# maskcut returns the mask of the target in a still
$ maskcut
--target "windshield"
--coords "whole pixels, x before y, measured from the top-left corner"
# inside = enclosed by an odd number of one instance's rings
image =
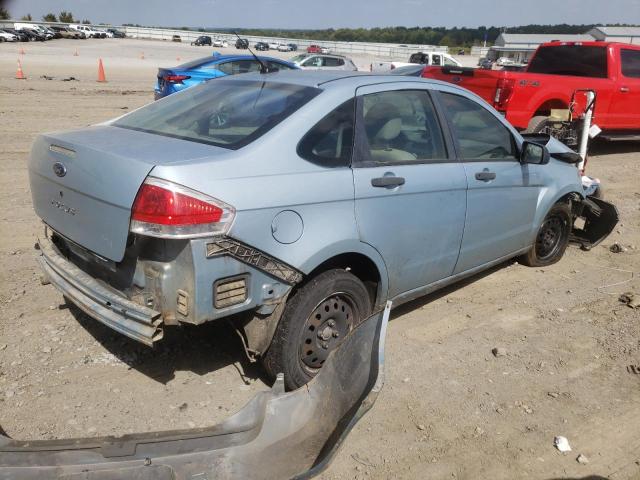
[[[532,73],[564,75],[586,77],[607,78],[607,67],[606,48],[602,46],[562,45],[543,47],[539,48],[530,63],[527,72]]]
[[[261,136],[320,93],[320,89],[295,85],[260,81],[240,80],[235,81],[218,79],[214,82],[205,83],[146,106],[114,122],[114,126],[125,128],[233,149],[237,149],[250,143]]]

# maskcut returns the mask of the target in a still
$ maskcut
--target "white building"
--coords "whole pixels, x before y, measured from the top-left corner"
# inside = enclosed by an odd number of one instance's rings
[[[611,27],[599,26],[591,29],[587,33],[592,36],[595,40],[611,42],[618,42],[634,44],[640,44],[640,27]]]

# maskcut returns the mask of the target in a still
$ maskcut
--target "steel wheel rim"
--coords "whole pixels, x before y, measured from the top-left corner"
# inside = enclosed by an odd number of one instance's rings
[[[355,302],[351,296],[344,292],[332,294],[319,302],[304,323],[299,342],[299,359],[304,369],[314,372],[321,368],[329,354],[353,328],[354,320],[358,314]]]
[[[541,260],[545,260],[554,256],[561,246],[565,228],[565,222],[558,214],[545,219],[537,235],[535,248],[537,257]]]

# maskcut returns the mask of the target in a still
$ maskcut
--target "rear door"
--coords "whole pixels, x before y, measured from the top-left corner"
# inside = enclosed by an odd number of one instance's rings
[[[381,253],[389,274],[389,293],[391,297],[437,281],[451,275],[457,260],[464,226],[466,203],[466,177],[462,165],[450,155],[451,151],[442,132],[440,120],[433,105],[430,92],[422,83],[399,82],[397,83],[357,88],[356,138],[353,167],[356,219],[361,240],[371,245]]]
[[[512,133],[495,114],[473,99],[454,93],[440,92],[438,97],[448,119],[458,155],[464,167],[468,186],[466,216],[463,240],[455,273],[463,272],[507,256],[528,246],[542,180],[539,169],[544,166],[519,163],[518,145]]]

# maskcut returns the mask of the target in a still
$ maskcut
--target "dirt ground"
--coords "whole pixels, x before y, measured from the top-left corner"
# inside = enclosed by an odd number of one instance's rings
[[[613,235],[589,253],[571,247],[560,264],[537,270],[511,262],[394,311],[387,338],[387,382],[374,407],[355,428],[323,478],[498,479],[607,478],[613,480],[640,479],[640,373],[640,322],[640,313],[617,300],[621,292],[640,292],[640,144],[595,144],[587,171],[605,181],[606,197],[617,205],[621,219]],[[14,438],[47,439],[61,437],[111,435],[142,431],[213,425],[240,407],[257,391],[267,388],[259,368],[245,361],[237,336],[224,325],[173,331],[155,351],[120,336],[66,305],[54,287],[41,285],[33,245],[42,228],[31,207],[26,161],[34,137],[41,132],[80,127],[113,118],[151,101],[156,68],[208,54],[211,50],[160,42],[106,39],[81,41],[59,40],[42,44],[0,44],[0,261],[0,425]],[[555,435],[567,436],[574,451],[563,455],[552,446]],[[98,56],[104,59],[108,84],[95,83]],[[29,80],[14,80],[18,56]],[[608,250],[615,241],[626,248],[621,254]],[[495,347],[504,348],[507,355],[496,357],[490,352]],[[576,462],[579,453],[588,459],[587,465]],[[78,81],[61,81],[72,75]]]

